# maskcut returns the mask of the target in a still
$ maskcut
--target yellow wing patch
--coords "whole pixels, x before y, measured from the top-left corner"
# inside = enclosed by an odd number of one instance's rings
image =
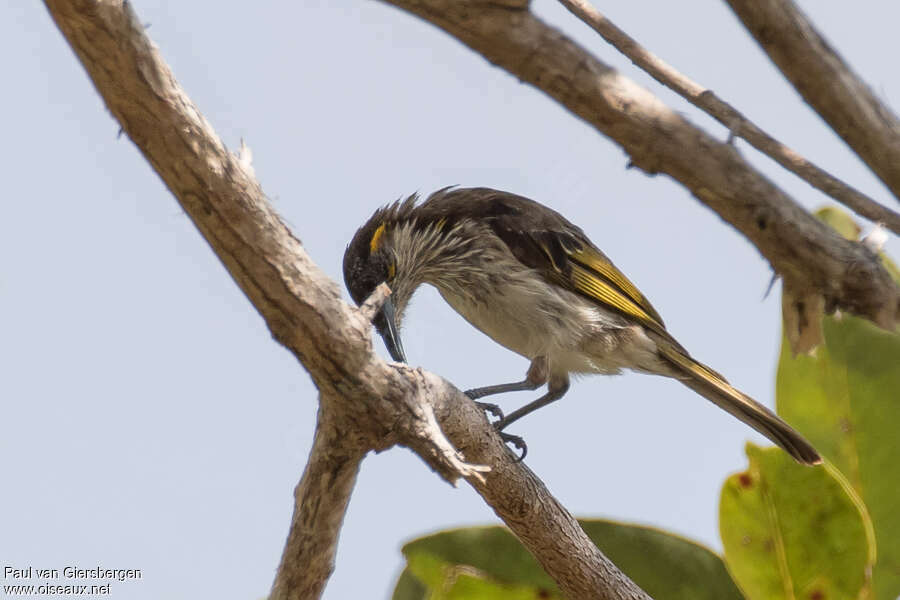
[[[663,320],[659,314],[633,283],[629,280],[605,257],[588,246],[568,253],[572,261],[580,265],[589,272],[593,272],[601,278],[605,279],[618,289],[618,294],[623,294],[647,317],[661,327],[665,327]]]
[[[378,249],[381,239],[384,233],[386,228],[386,224],[382,223],[374,232],[370,241],[370,253],[374,254]]]
[[[599,277],[575,261],[572,265],[571,281],[575,289],[635,319],[654,330],[665,330],[661,321],[617,287]]]

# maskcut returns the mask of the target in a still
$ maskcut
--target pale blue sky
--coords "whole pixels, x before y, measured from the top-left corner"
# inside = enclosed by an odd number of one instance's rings
[[[261,598],[269,589],[289,523],[295,486],[309,450],[316,411],[315,391],[303,367],[276,342],[180,208],[110,116],[40,3],[4,0],[0,14],[5,125],[0,157],[7,170],[0,234],[0,457],[0,566],[141,568],[142,582],[112,585],[114,598]],[[262,187],[323,271],[339,281],[343,249],[355,230],[378,206],[417,190],[426,193],[449,184],[494,186],[543,201],[580,225],[647,294],[682,344],[756,398],[771,406],[779,330],[779,291],[762,301],[771,271],[752,246],[670,180],[627,169],[624,152],[539,93],[494,67],[432,26],[380,2],[171,2],[134,0],[135,8],[179,80],[230,148],[249,144]],[[655,525],[719,548],[716,505],[723,478],[744,466],[743,443],[763,438],[687,389],[661,378],[632,374],[579,380],[563,401],[514,425],[530,444],[528,464],[573,513]],[[638,0],[597,5],[622,28],[807,156],[882,200],[889,197],[867,170],[799,99],[721,2]],[[347,517],[326,599],[387,597],[402,565],[401,543],[421,534],[453,526],[496,522],[496,517],[466,485],[451,489],[406,449],[396,449],[365,459]],[[462,388],[518,379],[528,364],[474,331],[428,288],[420,292],[408,316],[404,339],[410,361],[443,375]],[[870,0],[854,4],[805,1],[803,5],[831,41],[889,104],[900,97],[895,61],[900,4]],[[724,129],[650,81],[554,2],[540,0],[534,9],[722,139]],[[819,194],[741,144],[742,152],[807,207],[823,203]],[[509,411],[531,397],[519,393],[499,400]]]

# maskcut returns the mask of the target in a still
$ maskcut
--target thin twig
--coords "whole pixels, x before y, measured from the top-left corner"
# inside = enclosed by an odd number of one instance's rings
[[[715,93],[685,76],[641,45],[609,20],[588,2],[584,0],[558,0],[570,11],[633,62],[659,82],[677,93],[727,127],[731,135],[741,138],[813,186],[869,220],[882,223],[900,236],[900,215],[881,204],[817,166],[761,129],[731,105],[717,97]]]
[[[770,58],[806,101],[855,152],[900,200],[900,119],[878,99],[869,87],[844,61],[817,30],[802,11],[790,0],[725,0]]]

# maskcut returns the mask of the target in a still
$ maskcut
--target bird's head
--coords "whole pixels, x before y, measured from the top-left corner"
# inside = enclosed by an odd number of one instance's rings
[[[406,227],[401,217],[414,208],[415,196],[406,200],[378,210],[356,233],[345,251],[343,266],[345,283],[352,298],[357,305],[363,303],[381,283],[387,283],[392,292],[373,321],[394,361],[407,362],[399,333],[399,329],[405,308],[418,284],[402,266],[397,264],[403,257],[398,256],[397,239]]]

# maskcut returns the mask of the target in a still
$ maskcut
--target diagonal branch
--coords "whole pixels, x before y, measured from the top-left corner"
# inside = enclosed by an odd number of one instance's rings
[[[403,8],[438,26],[498,66],[556,99],[559,103],[622,146],[629,155],[632,164],[651,174],[664,173],[679,181],[699,199],[748,238],[797,294],[814,294],[828,310],[841,309],[866,317],[883,327],[893,330],[900,316],[900,290],[872,252],[860,244],[843,239],[804,210],[797,203],[746,162],[732,146],[716,140],[664,105],[661,101],[603,63],[557,29],[553,29],[528,10],[501,7],[487,0],[386,0],[391,4]]]
[[[342,434],[341,427],[320,410],[319,418],[309,459],[295,491],[295,504],[289,534],[270,596],[272,600],[295,598],[300,599],[320,597],[333,570],[338,536],[362,458],[368,449],[358,446]]]
[[[476,405],[446,381],[430,373],[382,361],[372,352],[370,316],[380,297],[374,297],[361,311],[342,302],[337,286],[315,265],[266,200],[249,167],[249,151],[237,157],[230,153],[179,85],[127,3],[120,0],[44,0],[54,20],[77,55],[111,113],[155,169],[262,317],[276,339],[297,357],[310,374],[321,393],[319,427],[308,467],[297,489],[294,517],[271,597],[278,600],[319,597],[329,575],[338,534],[360,460],[367,452],[402,445],[411,449],[448,482],[466,478],[532,552],[570,598],[642,600],[650,599],[603,555],[534,474],[514,459]]]
[[[761,129],[730,104],[722,100],[713,92],[690,79],[645,48],[610,21],[587,0],[558,0],[569,10],[628,58],[659,82],[671,89],[727,127],[731,135],[739,137],[821,191],[842,203],[869,220],[882,223],[896,233],[900,235],[900,215],[820,168]]]
[[[855,152],[900,200],[900,121],[894,113],[878,99],[871,90],[831,47],[797,6],[790,0],[726,0],[734,12],[772,60],[807,102]]]

